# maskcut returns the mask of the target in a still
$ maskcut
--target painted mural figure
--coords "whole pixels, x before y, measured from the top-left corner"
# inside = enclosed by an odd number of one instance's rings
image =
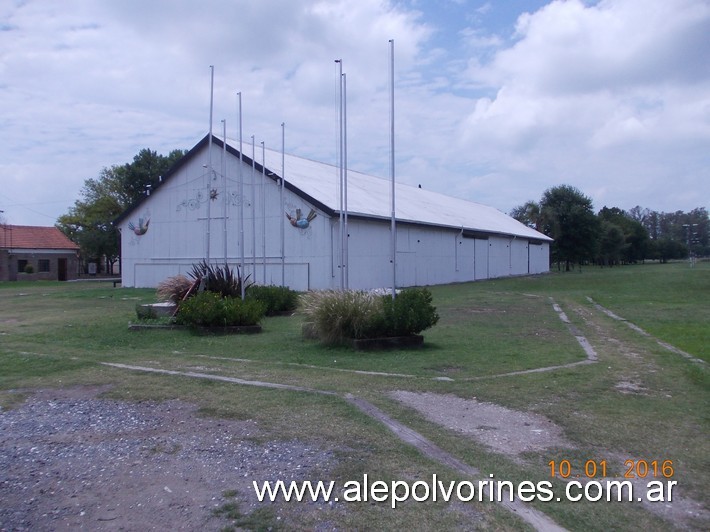
[[[294,217],[287,212],[285,213],[287,218],[291,224],[291,225],[300,229],[305,229],[309,227],[311,221],[316,218],[317,214],[314,209],[311,209],[309,213],[306,217],[303,217],[301,209],[296,209],[296,213]]]
[[[137,227],[131,222],[128,223],[128,228],[136,235],[140,236],[145,234],[148,230],[149,225],[150,221],[150,218],[146,219],[144,223],[144,218],[139,218],[138,226]]]

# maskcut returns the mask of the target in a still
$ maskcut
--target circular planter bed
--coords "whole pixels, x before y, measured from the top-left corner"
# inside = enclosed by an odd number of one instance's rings
[[[174,330],[187,329],[187,327],[182,325],[166,323],[129,323],[129,330],[137,331],[152,330]]]
[[[364,339],[352,339],[351,342],[353,347],[358,350],[375,350],[420,347],[423,346],[423,335],[408,335],[410,336],[391,337]]]
[[[213,334],[217,335],[228,334],[254,334],[262,332],[262,325],[251,325],[249,326],[221,326],[199,327],[190,327],[190,329],[200,334]]]
[[[262,332],[262,325],[242,326],[226,326],[204,327],[192,327],[187,325],[158,323],[129,323],[129,330],[137,331],[156,330],[188,330],[196,332],[198,334],[213,334],[217,335],[230,334],[254,334]]]

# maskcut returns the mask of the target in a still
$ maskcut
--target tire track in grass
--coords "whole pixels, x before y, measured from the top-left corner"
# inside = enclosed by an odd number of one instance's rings
[[[672,353],[677,354],[687,359],[692,362],[700,364],[707,365],[706,361],[695,357],[692,355],[674,346],[655,337],[640,327],[594,301],[591,297],[587,296],[586,298],[596,309],[615,320],[623,323],[639,334],[653,340],[659,345]]]
[[[504,377],[546,372],[586,365],[593,364],[598,362],[598,355],[588,340],[575,325],[573,325],[558,303],[557,304],[551,296],[550,299],[553,308],[562,322],[565,324],[570,332],[575,338],[586,354],[586,359],[576,362],[571,363],[517,371],[500,374],[459,379],[465,381],[474,381]]]

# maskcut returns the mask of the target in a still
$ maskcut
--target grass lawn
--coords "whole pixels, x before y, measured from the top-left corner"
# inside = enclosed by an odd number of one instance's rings
[[[594,309],[587,296],[658,338],[708,362],[710,358],[710,263],[661,265],[651,264],[531,277],[431,287],[441,322],[426,333],[424,349],[361,353],[345,348],[328,348],[302,338],[299,316],[264,319],[262,335],[196,336],[187,331],[129,331],[127,325],[135,316],[135,304],[155,301],[154,291],[112,287],[111,283],[0,283],[0,405],[9,409],[34,388],[112,383],[111,397],[133,400],[178,398],[198,404],[206,416],[255,420],[271,440],[303,440],[337,451],[340,458],[332,479],[344,482],[367,474],[382,480],[442,478],[461,480],[461,476],[420,455],[381,425],[335,397],[119,370],[98,363],[114,362],[181,371],[195,371],[352,394],[369,401],[485,475],[516,482],[550,480],[550,463],[568,460],[574,472],[582,471],[589,460],[608,462],[608,477],[621,477],[626,470],[625,460],[674,461],[674,507],[664,511],[638,503],[540,502],[530,503],[569,530],[708,528],[709,522],[695,511],[706,503],[710,471],[708,367],[685,359]],[[562,429],[565,445],[511,456],[434,422],[420,412],[391,398],[394,390],[454,395],[546,417]],[[480,515],[474,523],[461,507],[444,503],[407,504],[393,512],[386,504],[351,503],[336,528],[413,529],[476,528],[521,529],[522,523],[507,511],[489,503],[468,503]],[[553,308],[553,301],[562,307],[575,331],[587,338],[599,358],[598,363],[544,372],[495,377],[505,373],[585,361],[585,352]],[[317,518],[305,511],[294,513],[286,528],[309,528]],[[564,483],[556,477],[554,491],[564,491]],[[388,373],[392,376],[340,370]]]

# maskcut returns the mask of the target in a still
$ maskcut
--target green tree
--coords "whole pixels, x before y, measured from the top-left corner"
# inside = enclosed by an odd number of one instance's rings
[[[620,263],[626,247],[625,237],[621,228],[615,224],[602,219],[600,227],[599,252],[597,260],[599,264],[603,265],[612,266]]]
[[[652,248],[654,258],[658,259],[661,263],[665,263],[669,260],[680,259],[687,257],[688,251],[686,245],[673,239],[664,237],[654,241]]]
[[[67,213],[59,217],[56,226],[81,247],[82,259],[86,262],[95,262],[99,264],[105,259],[105,272],[112,273],[114,265],[119,255],[119,240],[118,233],[112,223],[123,211],[139,201],[144,196],[148,186],[156,186],[159,182],[159,178],[165,173],[186,153],[182,150],[173,150],[167,157],[148,149],[143,149],[134,158],[132,163],[104,168],[98,178],[86,179],[79,198]]]
[[[630,214],[616,207],[611,208],[605,207],[601,209],[598,215],[602,223],[607,222],[615,225],[622,231],[624,242],[623,248],[620,256],[620,260],[626,263],[633,263],[644,260],[648,256],[649,238],[648,232],[640,222],[634,219]]]
[[[653,244],[652,249],[655,258],[659,258],[659,249],[667,250],[664,256],[676,255],[680,247],[676,246],[670,246],[667,241],[675,242],[684,246],[686,254],[690,251],[697,256],[705,256],[710,255],[710,219],[707,209],[703,207],[696,208],[687,213],[682,211],[678,211],[669,213],[653,211],[649,209],[636,206],[629,211],[629,216],[640,223],[646,230]],[[672,247],[673,253],[668,252]]]
[[[710,255],[710,218],[706,208],[700,207],[689,212],[686,219],[683,224],[685,231],[685,241],[689,246],[689,251],[698,256],[705,256]]]
[[[539,231],[541,222],[541,212],[540,203],[531,200],[524,203],[524,204],[514,208],[510,213],[511,217],[528,226]]]
[[[564,261],[566,271],[570,270],[571,264],[576,263],[581,266],[584,261],[593,259],[597,248],[599,233],[599,220],[593,211],[592,200],[574,187],[567,185],[561,185],[549,189],[544,193],[540,202],[541,216],[541,228],[544,233],[554,239],[551,248],[551,259],[560,265]]]

